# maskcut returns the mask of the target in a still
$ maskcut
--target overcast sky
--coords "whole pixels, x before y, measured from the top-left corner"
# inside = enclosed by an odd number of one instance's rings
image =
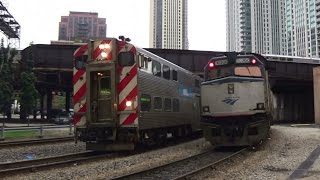
[[[97,12],[99,17],[106,18],[107,26],[107,37],[117,37],[122,34],[130,38],[134,44],[140,47],[149,47],[149,26],[150,0],[2,0],[3,3],[11,14],[21,26],[21,30],[20,49],[24,49],[32,41],[36,44],[49,44],[51,40],[58,40],[58,29],[61,16],[68,16],[70,11]],[[225,51],[226,49],[225,0],[188,0],[188,18],[189,50],[202,50]]]

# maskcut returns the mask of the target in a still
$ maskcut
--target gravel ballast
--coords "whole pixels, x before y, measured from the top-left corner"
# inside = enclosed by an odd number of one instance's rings
[[[302,162],[306,160],[311,152],[319,146],[320,142],[320,129],[316,127],[297,127],[274,125],[271,129],[271,138],[266,142],[256,151],[248,151],[222,163],[211,169],[196,175],[193,179],[264,179],[287,179],[299,166]],[[203,139],[199,139],[186,143],[161,149],[148,151],[143,153],[120,157],[116,157],[86,164],[78,164],[65,168],[59,168],[50,170],[31,173],[27,173],[5,178],[6,179],[107,179],[131,172],[144,169],[184,158],[212,148],[210,144]],[[318,159],[305,176],[306,179],[320,179],[320,160]],[[70,147],[65,147],[66,151]],[[0,152],[1,154],[6,152]]]
[[[283,179],[288,179],[290,176],[299,166],[303,162],[308,158],[310,153],[320,145],[320,128],[316,127],[300,126],[292,127],[288,125],[284,126],[274,125],[271,129],[271,138],[256,151],[249,151],[223,163],[216,167],[211,171],[204,172],[195,177],[195,179],[222,179],[235,180],[244,179],[248,180]],[[320,173],[313,173],[309,178],[307,173],[304,177],[307,179],[320,179]],[[320,161],[316,162],[312,167],[320,167]]]

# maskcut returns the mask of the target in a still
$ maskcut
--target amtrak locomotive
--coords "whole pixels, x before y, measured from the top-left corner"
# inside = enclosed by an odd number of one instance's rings
[[[201,104],[202,108],[201,115],[201,125],[206,139],[216,146],[230,146],[253,145],[257,145],[268,137],[272,111],[272,97],[268,77],[268,72],[265,67],[266,59],[260,55],[254,54],[238,54],[234,52],[229,52],[225,56],[212,58],[205,67],[205,79],[201,86]]]

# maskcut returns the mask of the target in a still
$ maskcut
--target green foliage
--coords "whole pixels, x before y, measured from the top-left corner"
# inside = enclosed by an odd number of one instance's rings
[[[4,48],[3,45],[3,38],[1,42],[0,57],[0,111],[3,113],[10,112],[12,101],[13,103],[13,93],[14,91],[12,83],[13,83],[12,76],[11,64],[8,58],[7,52],[9,51],[9,48]],[[12,57],[11,57],[12,59],[14,58]]]
[[[39,94],[36,88],[35,87],[35,83],[36,79],[34,73],[32,72],[33,64],[32,58],[32,54],[30,53],[27,60],[27,68],[26,72],[21,73],[21,77],[20,84],[21,87],[20,92],[20,104],[21,111],[23,114],[23,116],[28,116],[26,115],[32,114],[32,112],[37,106],[37,99],[39,95]]]
[[[55,95],[54,97],[53,95],[52,108],[58,109],[62,109],[65,108],[65,104],[66,98],[63,96],[59,96]]]
[[[21,84],[20,94],[20,98],[21,110],[22,110],[28,115],[32,113],[33,109],[35,109],[37,104],[38,91],[36,89],[34,85],[35,81],[35,77],[33,73],[31,72],[23,72],[21,75],[21,80],[20,84]]]
[[[7,131],[4,133],[4,137],[7,139],[25,138],[31,138],[36,137],[38,133],[37,134],[37,130],[26,130],[24,131]]]

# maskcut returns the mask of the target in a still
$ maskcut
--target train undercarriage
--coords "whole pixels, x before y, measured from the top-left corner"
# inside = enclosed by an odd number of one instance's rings
[[[201,127],[203,128],[204,137],[213,145],[218,147],[227,146],[255,146],[259,144],[263,141],[268,138],[269,134],[270,124],[270,119],[267,115],[263,114],[258,114],[251,116],[242,116],[232,117],[234,116],[216,118],[210,117],[202,117],[201,123]]]
[[[166,144],[167,140],[175,138],[174,139],[191,136],[193,132],[191,125],[183,125],[179,126],[164,128],[156,128],[152,129],[138,130],[138,128],[124,128],[98,127],[87,129],[89,128],[77,128],[76,135],[77,139],[81,141],[86,143],[86,150],[105,151],[118,151],[133,150],[139,145],[146,146],[161,145]]]

